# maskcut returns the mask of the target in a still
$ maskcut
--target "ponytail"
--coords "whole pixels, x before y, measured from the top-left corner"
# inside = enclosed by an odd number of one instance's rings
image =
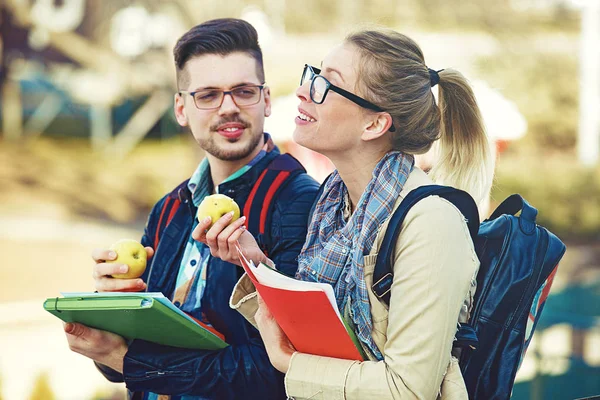
[[[479,205],[487,200],[492,185],[493,175],[493,162],[490,152],[490,145],[486,136],[484,123],[473,92],[465,77],[458,71],[451,69],[445,69],[440,72],[438,106],[441,112],[441,135],[436,144],[436,160],[430,172],[431,179],[438,183],[453,186],[469,193]]]

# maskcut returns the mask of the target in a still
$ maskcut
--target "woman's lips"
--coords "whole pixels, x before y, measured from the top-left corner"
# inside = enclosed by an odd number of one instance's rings
[[[300,107],[298,108],[299,114],[295,119],[296,124],[299,125],[306,125],[311,123],[316,122],[316,119],[309,114],[301,108]]]

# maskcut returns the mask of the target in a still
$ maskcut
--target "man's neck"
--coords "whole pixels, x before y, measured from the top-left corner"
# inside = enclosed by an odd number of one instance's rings
[[[211,176],[215,191],[218,186],[229,177],[241,168],[249,163],[261,150],[264,145],[264,139],[248,156],[242,159],[233,161],[221,160],[209,154],[205,154],[209,163]]]

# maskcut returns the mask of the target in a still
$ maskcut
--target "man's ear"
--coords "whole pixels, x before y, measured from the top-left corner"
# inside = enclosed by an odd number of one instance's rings
[[[392,125],[392,118],[390,114],[385,112],[375,114],[371,115],[367,122],[367,123],[361,136],[361,140],[367,141],[377,139],[384,135],[389,130]]]
[[[271,114],[271,104],[272,106],[270,95],[270,89],[267,85],[263,88],[263,92],[265,103],[265,107],[264,116],[268,118]]]
[[[178,93],[174,94],[174,110],[177,122],[183,127],[188,126],[188,120],[187,113],[185,107],[185,102],[183,96]]]

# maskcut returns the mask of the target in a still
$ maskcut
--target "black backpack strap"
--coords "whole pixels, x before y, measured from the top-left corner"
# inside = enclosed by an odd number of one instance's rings
[[[291,178],[306,171],[299,161],[289,154],[281,154],[273,159],[259,177],[252,189],[244,206],[243,213],[247,218],[246,225],[247,229],[257,238],[257,241],[267,256],[267,244],[271,243],[270,232],[269,227],[271,223],[270,219],[272,214],[270,210],[272,204],[279,192]]]
[[[428,185],[419,187],[409,192],[395,211],[391,218],[378,254],[374,270],[372,290],[378,298],[382,300],[389,305],[390,299],[390,292],[393,279],[394,256],[396,243],[402,223],[411,208],[422,199],[434,195],[444,198],[454,204],[467,220],[469,231],[474,242],[479,229],[479,215],[476,203],[469,194],[461,190],[446,186],[434,185]]]

